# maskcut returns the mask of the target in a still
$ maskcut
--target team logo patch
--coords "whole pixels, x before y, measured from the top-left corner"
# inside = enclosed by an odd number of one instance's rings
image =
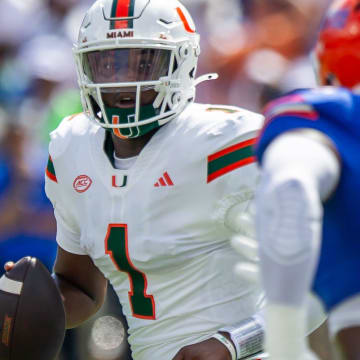
[[[123,176],[122,181],[122,182],[118,179],[117,179],[116,175],[113,175],[112,178],[112,187],[119,188],[126,187],[127,183],[127,175]]]
[[[85,175],[80,175],[74,180],[73,185],[74,190],[78,192],[78,193],[82,193],[88,190],[92,183],[92,181],[89,176]]]

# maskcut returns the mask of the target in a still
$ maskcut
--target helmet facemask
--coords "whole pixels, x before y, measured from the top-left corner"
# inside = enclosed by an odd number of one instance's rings
[[[120,137],[131,138],[140,136],[163,124],[162,119],[166,119],[175,113],[169,107],[171,99],[166,99],[164,87],[169,86],[174,70],[174,55],[172,49],[162,49],[149,47],[143,48],[128,48],[124,47],[82,52],[79,58],[83,72],[83,93],[86,103],[86,107],[94,118],[104,127],[109,129],[113,128],[116,135]]]

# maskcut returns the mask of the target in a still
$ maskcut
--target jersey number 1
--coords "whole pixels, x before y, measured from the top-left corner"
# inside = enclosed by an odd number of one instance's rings
[[[129,256],[128,247],[128,241],[127,224],[109,224],[107,234],[105,240],[105,246],[106,252],[111,258],[114,264],[119,271],[125,272],[128,274],[130,285],[129,300],[132,311],[134,317],[145,319],[155,319],[155,303],[152,295],[148,295],[146,292],[147,288],[147,279],[145,274],[139,270],[133,265]]]

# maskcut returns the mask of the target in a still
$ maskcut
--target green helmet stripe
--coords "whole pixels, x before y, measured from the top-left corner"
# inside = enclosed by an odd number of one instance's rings
[[[135,0],[130,0],[129,9],[129,16],[134,16]],[[133,20],[129,20],[128,23],[128,28],[133,28]]]
[[[111,17],[114,18],[130,17],[134,16],[135,0],[113,0],[113,2],[111,12]],[[133,20],[112,20],[110,23],[110,29],[120,29],[133,28]]]
[[[112,18],[116,16],[116,11],[118,0],[113,0],[113,2],[111,12],[111,18]],[[115,21],[111,21],[110,24],[110,30],[115,28]]]

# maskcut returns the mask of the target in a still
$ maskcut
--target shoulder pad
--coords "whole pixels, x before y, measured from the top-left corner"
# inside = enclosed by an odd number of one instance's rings
[[[338,117],[338,114],[349,114],[352,108],[353,96],[350,90],[344,88],[332,87],[321,87],[313,90],[309,90],[303,94],[305,101],[309,103],[322,115],[322,114],[328,117],[332,117],[335,113]]]
[[[322,116],[327,118],[332,117],[335,115],[342,114],[346,117],[350,114],[352,107],[352,93],[348,90],[343,88],[327,87],[322,87],[315,89],[304,90],[293,92],[273,101],[266,107],[264,111],[267,121],[269,121],[278,116],[297,116],[314,120]]]
[[[187,112],[188,121],[184,122],[184,125],[190,130],[199,135],[201,134],[213,136],[221,135],[222,136],[226,136],[226,134],[233,136],[240,133],[245,133],[258,130],[262,127],[265,118],[260,114],[255,113],[235,106],[219,105],[193,104]]]
[[[52,158],[55,159],[59,156],[66,150],[70,143],[71,139],[83,135],[89,131],[90,126],[96,126],[95,124],[93,125],[88,117],[83,113],[72,115],[64,118],[56,129],[50,133],[51,140],[49,146],[49,152]]]
[[[210,105],[194,104],[181,119],[177,120],[176,136],[183,140],[177,144],[183,148],[196,148],[197,150],[192,157],[201,159],[216,158],[222,156],[225,152],[228,153],[239,148],[250,146],[258,135],[264,121],[264,116],[236,107],[224,107],[221,105]]]

